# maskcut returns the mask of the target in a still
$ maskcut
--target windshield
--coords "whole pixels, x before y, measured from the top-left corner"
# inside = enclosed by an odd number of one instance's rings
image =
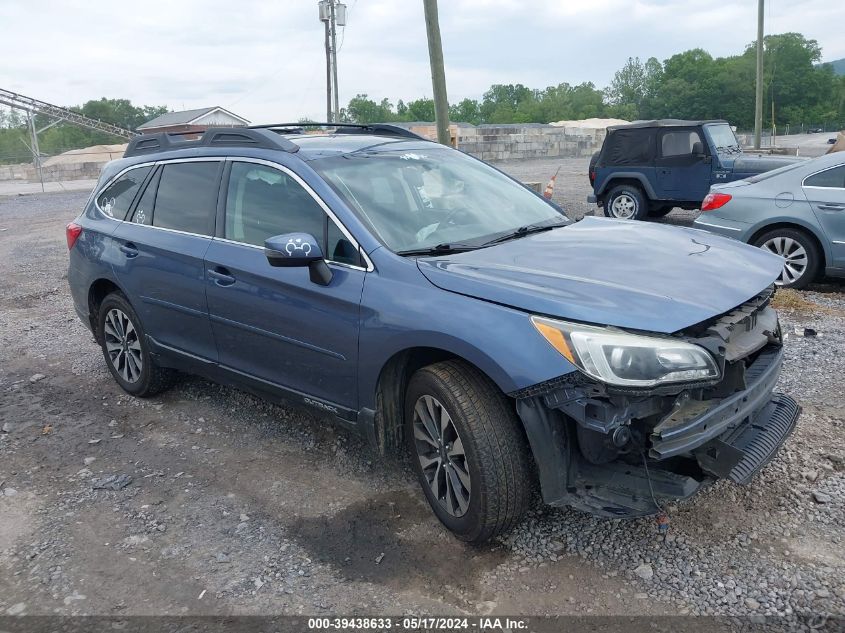
[[[531,227],[569,223],[556,208],[527,189],[489,166],[457,151],[435,147],[422,150],[360,152],[315,161],[312,165],[371,227],[388,248],[396,252],[425,250],[436,246],[477,247],[501,235]]]
[[[716,124],[706,126],[707,131],[714,146],[718,151],[739,151],[739,142],[729,124]]]

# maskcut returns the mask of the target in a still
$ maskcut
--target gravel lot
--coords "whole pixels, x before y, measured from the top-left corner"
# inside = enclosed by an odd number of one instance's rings
[[[537,507],[514,532],[497,544],[472,549],[451,538],[432,517],[404,459],[385,461],[373,456],[362,441],[296,410],[270,405],[243,393],[188,377],[162,396],[142,401],[123,394],[108,374],[98,347],[75,315],[67,288],[63,226],[77,214],[87,194],[78,191],[0,198],[0,614],[444,614],[671,614],[778,615],[793,619],[810,614],[845,615],[845,400],[845,287],[841,284],[817,284],[782,312],[788,360],[779,388],[797,398],[805,410],[798,428],[779,455],[747,488],[718,484],[688,502],[670,508],[671,528],[665,541],[652,520],[599,520],[577,512]],[[562,165],[555,197],[576,218],[586,210],[586,161],[540,161],[499,164],[521,179],[545,181]],[[675,211],[666,220],[684,225],[694,215]],[[818,336],[797,336],[810,327]]]

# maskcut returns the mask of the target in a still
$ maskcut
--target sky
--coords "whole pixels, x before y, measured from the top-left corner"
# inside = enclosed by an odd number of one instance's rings
[[[219,105],[256,123],[294,121],[305,116],[319,121],[326,118],[324,38],[315,0],[146,0],[142,3],[95,0],[0,0],[0,87],[59,105],[76,105],[102,97],[130,99],[135,105],[165,105],[174,110]],[[629,56],[665,58],[689,48],[702,47],[716,57],[740,53],[756,36],[756,0],[705,1],[701,0],[439,0],[449,102],[480,97],[493,83],[521,83],[533,88],[588,81],[604,88]],[[339,32],[339,92],[341,106],[357,94],[397,101],[432,96],[422,0],[347,0],[348,25]],[[832,0],[767,0],[766,5],[766,34],[796,31],[820,43],[825,61],[845,57],[845,3]]]

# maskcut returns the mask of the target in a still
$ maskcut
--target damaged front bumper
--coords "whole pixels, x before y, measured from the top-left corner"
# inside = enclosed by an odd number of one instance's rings
[[[606,517],[639,516],[656,513],[662,500],[687,498],[713,479],[726,478],[743,485],[771,459],[795,427],[801,409],[791,397],[774,392],[784,356],[777,321],[766,297],[742,307],[709,325],[698,341],[718,339],[724,363],[723,378],[719,383],[643,391],[614,389],[575,373],[516,395],[517,407],[537,462],[544,500],[551,505],[568,505]],[[759,342],[765,331],[768,343]]]

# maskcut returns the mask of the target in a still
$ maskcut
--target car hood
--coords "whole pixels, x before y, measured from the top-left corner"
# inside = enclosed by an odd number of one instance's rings
[[[586,218],[572,225],[469,252],[417,259],[417,264],[423,275],[439,288],[530,312],[584,322],[659,332],[671,333],[729,311],[771,285],[781,272],[782,259],[759,249],[703,231],[644,222],[593,218]]]
[[[801,161],[808,160],[803,157],[776,155],[748,154],[743,153],[735,157],[733,161],[733,171],[740,173],[761,173]]]

